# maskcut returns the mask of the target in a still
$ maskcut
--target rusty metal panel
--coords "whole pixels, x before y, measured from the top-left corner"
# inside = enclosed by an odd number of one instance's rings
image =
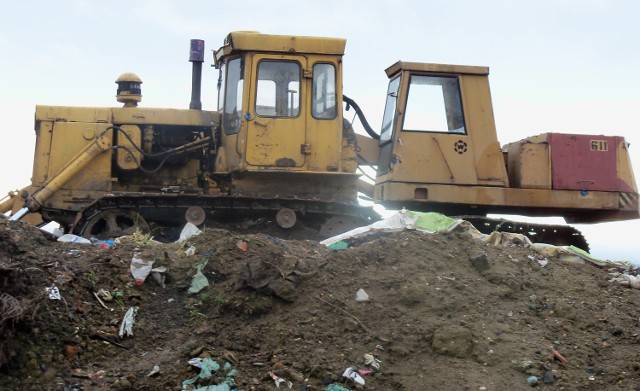
[[[600,191],[620,191],[618,184],[617,167],[617,147],[621,137],[597,135],[582,135],[550,133],[549,138],[551,149],[552,171],[553,189]]]
[[[551,189],[551,177],[549,148],[547,143],[533,143],[527,140],[523,140],[518,142],[507,145],[509,179],[512,186],[519,188],[536,188]]]

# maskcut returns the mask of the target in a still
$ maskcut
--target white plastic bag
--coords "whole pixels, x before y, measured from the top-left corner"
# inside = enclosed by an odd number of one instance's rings
[[[154,261],[144,260],[140,258],[138,253],[135,253],[132,259],[130,267],[131,273],[135,280],[135,284],[139,286],[143,285],[145,280],[152,270]]]

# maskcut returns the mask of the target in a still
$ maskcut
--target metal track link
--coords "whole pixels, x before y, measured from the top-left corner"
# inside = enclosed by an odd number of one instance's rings
[[[494,219],[481,216],[457,216],[457,217],[470,222],[476,229],[485,234],[489,234],[494,231],[503,232],[517,233],[525,235],[533,242],[546,243],[561,246],[574,246],[589,252],[589,246],[587,241],[580,231],[573,227],[565,225],[551,225],[520,222],[503,219]]]

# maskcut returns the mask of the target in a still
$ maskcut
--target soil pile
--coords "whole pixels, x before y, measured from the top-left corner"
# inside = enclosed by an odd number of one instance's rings
[[[640,389],[638,291],[609,281],[609,271],[593,265],[564,262],[557,258],[544,259],[532,249],[513,242],[498,246],[488,245],[461,229],[445,234],[428,234],[412,231],[378,234],[352,241],[346,250],[332,250],[313,241],[286,240],[264,234],[237,233],[211,228],[181,244],[154,244],[139,236],[110,247],[52,242],[28,225],[0,221],[0,390],[181,390],[186,379],[203,388],[250,390],[287,389],[289,381],[293,390],[515,390],[532,388],[565,390]],[[133,257],[154,261],[161,284],[150,275],[143,285],[135,285],[129,269]],[[349,367],[365,381],[363,386],[342,376]],[[127,311],[131,314],[130,336],[122,323]]]

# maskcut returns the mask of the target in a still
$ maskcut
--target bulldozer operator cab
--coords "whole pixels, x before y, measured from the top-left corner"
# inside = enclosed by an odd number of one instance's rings
[[[380,156],[378,168],[378,183],[393,182],[406,183],[415,182],[466,185],[505,185],[507,176],[503,164],[495,128],[487,78],[488,68],[484,67],[398,62],[385,70],[390,79],[388,87],[380,139]],[[420,198],[420,190],[409,198]]]
[[[344,52],[345,39],[267,35],[250,32],[235,32],[228,35],[223,46],[215,53],[215,65],[219,70],[218,111],[221,115],[221,149],[215,171],[256,170],[276,170],[328,172],[341,171],[342,112],[336,109],[342,105],[341,59]]]

